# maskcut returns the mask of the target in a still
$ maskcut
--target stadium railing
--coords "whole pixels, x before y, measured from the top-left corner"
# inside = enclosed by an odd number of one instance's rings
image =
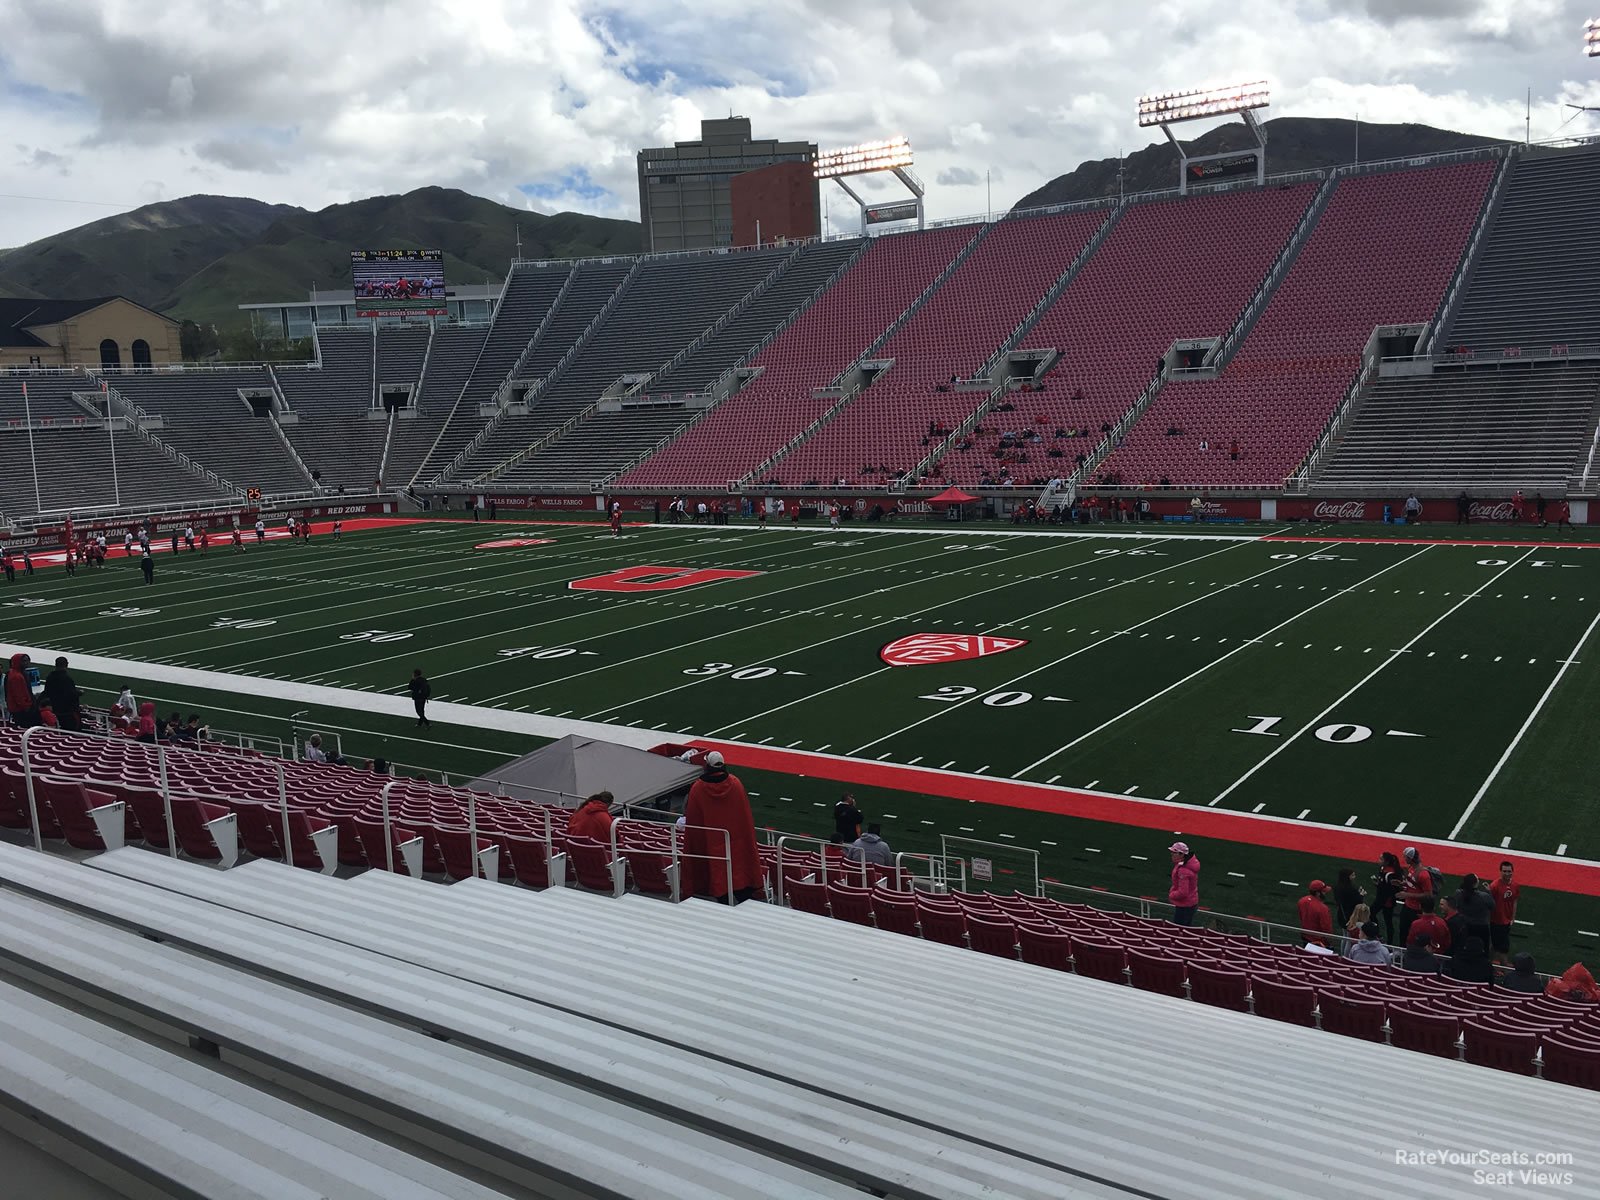
[[[632,871],[636,888],[645,893],[660,893],[659,883],[664,883],[667,895],[675,903],[684,898],[685,864],[704,861],[706,872],[717,871],[724,873],[727,895],[734,891],[729,831],[719,827],[666,824],[656,820],[621,817],[612,822],[610,833],[610,863],[615,895],[621,895],[627,890],[627,875]],[[690,829],[710,835],[713,846],[720,838],[723,853],[692,854],[685,848]]]

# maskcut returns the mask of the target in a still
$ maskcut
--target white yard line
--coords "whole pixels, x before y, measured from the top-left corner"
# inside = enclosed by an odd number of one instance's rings
[[[1191,606],[1224,594],[1262,576],[1290,567],[1305,560],[1296,558],[1275,564],[1262,571],[1231,583],[1208,589],[1198,595],[1121,630],[1116,630],[1079,648],[983,691],[944,706],[938,711],[849,751],[853,755],[890,738],[902,736],[911,730],[938,719],[988,694],[1013,688],[1020,682],[1143,627],[1170,616]],[[1154,574],[1180,566],[1189,566],[1211,555],[1204,556],[1149,573]],[[1211,554],[1223,553],[1237,547],[1238,543]],[[1126,582],[1133,582],[1149,576],[1142,576]]]
[[[1026,576],[974,592],[969,592],[931,606],[914,610],[908,614],[897,615],[864,627],[853,627],[837,635],[776,655],[763,658],[760,665],[771,665],[791,655],[805,652],[880,627],[916,618],[953,604],[964,603],[981,596],[1025,583],[1048,579],[1064,571],[1076,569],[1089,565],[1098,560],[1092,559],[1077,560],[1038,576]],[[634,704],[652,701],[664,696],[707,682],[720,676],[713,675],[699,677],[647,695],[633,697],[626,701],[601,709],[589,714],[590,719]],[[980,571],[990,566],[1013,562],[1048,547],[1035,547],[1002,559],[986,559],[983,563],[963,571],[951,572],[947,578],[963,575],[971,571]],[[921,581],[917,580],[895,585],[885,591],[915,586]],[[890,668],[885,667],[848,681],[854,683]],[[741,633],[756,626],[743,626],[733,632]],[[658,651],[641,657],[653,657]],[[820,605],[816,608],[824,608],[830,605]],[[814,692],[803,698],[819,694]]]
[[[1447,837],[1452,841],[1458,836],[1554,692],[1568,669],[1578,657],[1588,639],[1600,623],[1600,613],[1597,613],[1564,660],[1547,687],[1473,797]]]
[[[1018,778],[1094,736],[1201,675],[1326,604],[1357,590],[1376,578],[1413,560],[1432,547],[1424,547],[1414,553],[1376,572],[1357,583],[1336,592],[1295,614],[1271,628],[1244,641],[1238,646],[1062,746],[1016,772],[1011,778]]]
[[[1178,563],[1169,564],[1142,575],[1130,577],[1078,596],[1071,597],[1048,607],[1025,615],[1017,619],[1017,622],[1028,620],[1059,609],[1167,571],[1192,565],[1216,554],[1220,554],[1236,548],[1242,543],[1235,542],[1221,548]],[[832,686],[812,692],[806,695],[743,718],[743,721],[754,721],[845,687],[852,686],[889,671],[902,669],[884,666],[862,675],[850,678]],[[985,634],[1001,629],[1009,628],[1013,622],[991,626],[985,628]],[[967,600],[986,592],[970,593],[960,599]],[[711,731],[715,734],[732,727],[730,724]],[[861,747],[848,753],[853,756],[867,747]],[[1060,568],[1067,571],[1071,566]],[[1059,570],[1049,574],[1060,574]],[[990,591],[999,589],[985,589]]]
[[[1387,658],[1342,695],[1283,741],[1219,794],[1212,803],[1222,800],[1247,781],[1307,732],[1317,727],[1329,713],[1347,700],[1440,624],[1535,552],[1536,547],[1528,550],[1520,557],[1502,568],[1432,621],[1402,646],[1391,652]]]
[[[662,654],[673,654],[692,646],[697,646],[704,642],[717,642],[732,632],[745,635],[753,629],[763,629],[767,626],[778,626],[794,620],[798,616],[807,616],[812,613],[818,613],[826,608],[836,608],[844,603],[850,603],[850,598],[840,598],[815,605],[761,621],[755,621],[732,630],[718,629],[715,633],[699,638],[694,638],[693,642],[679,642],[640,654],[635,654],[634,658],[619,659],[615,662],[604,662],[587,670],[574,670],[573,674],[547,680],[510,691],[504,691],[498,696],[490,696],[490,699],[506,699],[512,696],[520,696],[527,691],[537,691],[542,688],[573,682],[574,678],[581,678],[585,675],[593,675],[601,670],[613,670],[617,667],[629,666],[633,662],[644,662],[654,658],[661,658]],[[782,587],[754,598],[760,600],[807,587],[814,587],[843,579],[853,579],[860,574],[872,574],[876,570],[883,570],[872,566],[859,566],[855,570],[831,575],[824,579],[816,579],[789,587]],[[594,637],[583,640],[577,645],[589,645],[605,637],[612,637],[619,634],[634,634],[635,630],[657,625],[664,621],[675,621],[686,613],[678,613],[673,616],[665,616],[657,621],[647,621],[621,629],[611,630],[610,634],[598,634]],[[877,592],[896,592],[903,587],[925,587],[925,579],[915,578],[880,589],[873,589]],[[926,554],[916,558],[905,558],[900,562],[913,563],[922,563],[951,554],[950,550],[940,550],[934,554]],[[1019,558],[1052,548],[1047,546],[1038,546],[1028,550],[1022,550],[1022,554],[1011,555],[1011,558]],[[975,564],[965,571],[950,571],[950,574],[965,574],[969,571],[982,570],[982,565]],[[853,558],[855,555],[842,555],[846,558]],[[611,709],[603,709],[599,712],[610,712]],[[858,628],[850,632],[862,632]],[[821,643],[811,643],[811,645],[821,645]]]

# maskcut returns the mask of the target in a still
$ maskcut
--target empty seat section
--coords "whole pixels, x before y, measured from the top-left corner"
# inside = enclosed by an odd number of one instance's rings
[[[266,397],[273,393],[272,379],[263,367],[218,369],[181,369],[119,374],[109,378],[112,387],[149,414],[164,417],[163,427],[156,433],[160,440],[240,488],[258,487],[265,493],[306,492],[312,483],[289,456],[261,400],[259,410],[245,398],[245,393]]]
[[[471,373],[488,333],[488,327],[441,324],[435,327],[422,370],[419,389],[413,395],[414,417],[397,420],[390,441],[388,464],[385,471],[387,485],[404,487],[416,477],[424,459],[439,438]]]
[[[943,433],[963,423],[987,397],[987,391],[957,391],[954,379],[972,374],[1000,347],[1077,256],[1107,216],[1106,210],[1003,221],[989,229],[964,261],[874,356],[895,363],[812,437],[781,461],[780,473],[790,483],[882,485],[909,472],[943,440]]]
[[[623,295],[561,375],[531,399],[528,414],[509,414],[473,460],[478,467],[491,469],[594,404],[623,375],[654,373],[696,340],[776,271],[788,255],[783,251],[749,251],[732,254],[647,259],[641,262]],[[690,410],[678,406],[675,423],[663,430],[659,421],[645,420],[635,431],[628,412],[617,413],[598,431],[575,427],[585,435],[578,447],[564,446],[566,436],[517,463],[497,477],[497,482],[518,486],[584,483],[613,473],[694,415]]]
[[[1022,340],[1023,349],[1056,349],[1061,356],[1035,392],[1012,392],[1007,398],[1014,408],[984,420],[969,449],[952,453],[944,462],[944,475],[955,483],[974,484],[1006,475],[1021,482],[1067,474],[1101,440],[1103,426],[1117,423],[1156,375],[1160,361],[1175,340],[1222,337],[1232,327],[1286,245],[1315,195],[1317,185],[1308,184],[1134,204],[1123,211],[1107,237],[1070,285]]]
[[[972,236],[972,227],[952,227],[926,232],[878,237],[859,259],[800,316],[749,362],[762,373],[657,454],[616,480],[623,487],[719,485],[752,472],[826,412],[837,400],[813,395],[813,390],[830,386],[932,283]]]
[[[1167,384],[1118,448],[1103,462],[1100,477],[1118,477],[1128,485],[1168,481],[1175,486],[1280,487],[1306,456],[1359,372],[1364,346],[1377,325],[1425,323],[1433,319],[1478,218],[1495,165],[1489,160],[1362,176],[1338,182],[1325,210],[1262,314],[1219,379]],[[1160,347],[1151,349],[1145,370],[1152,373]],[[1241,448],[1236,459],[1230,449],[1235,440]]]
[[[110,433],[92,419],[89,428],[36,429],[31,443],[26,431],[0,430],[0,510],[10,514],[166,503],[191,503],[230,498],[225,489],[187,471],[136,433],[124,429]],[[38,482],[37,502],[31,473],[36,467]],[[113,474],[111,437],[115,438],[115,474]]]
[[[448,408],[444,424],[415,474],[423,482],[439,476],[483,428],[487,419],[479,414],[479,405],[489,403],[522,357],[556,303],[573,269],[569,264],[516,267],[511,274],[480,351],[455,394],[433,394],[430,403]]]
[[[307,467],[319,474],[323,487],[344,486],[351,490],[369,487],[376,481],[387,431],[387,422],[369,416],[374,406],[374,331],[371,327],[327,328],[315,332],[319,363],[308,367],[291,366],[275,367],[273,372],[296,418],[282,427]]]
[[[1313,490],[1330,493],[1404,492],[1427,489],[1508,495],[1513,490],[1561,492],[1585,469],[1600,400],[1600,362],[1549,360],[1506,360],[1467,367],[1439,366],[1429,375],[1382,378],[1369,383],[1313,477]]]
[[[1448,331],[1436,344],[1435,350],[1464,347],[1481,356],[1516,349],[1524,354],[1543,353],[1552,345],[1600,345],[1600,285],[1591,254],[1573,249],[1600,243],[1600,147],[1586,146],[1578,149],[1530,150],[1514,159]]]

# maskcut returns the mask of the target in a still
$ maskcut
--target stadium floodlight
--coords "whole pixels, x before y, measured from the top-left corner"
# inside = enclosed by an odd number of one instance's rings
[[[908,139],[902,135],[898,137],[865,143],[819,154],[815,165],[814,174],[817,179],[838,177],[910,166],[913,162],[913,153]]]
[[[1184,91],[1157,93],[1140,97],[1137,106],[1139,126],[1155,126],[1177,121],[1244,112],[1269,106],[1269,86],[1264,80],[1246,83],[1198,88]]]
[[[1588,57],[1600,57],[1600,17],[1587,21],[1585,28],[1585,52]]]
[[[922,228],[926,217],[923,206],[924,189],[920,181],[909,169],[915,158],[908,138],[901,135],[820,153],[814,164],[814,175],[817,180],[832,179],[860,208],[863,235],[869,226],[915,219]],[[849,177],[880,173],[892,173],[911,194],[911,200],[872,206],[848,181]]]

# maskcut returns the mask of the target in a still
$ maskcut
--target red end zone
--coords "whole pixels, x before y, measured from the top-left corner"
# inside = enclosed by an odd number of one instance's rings
[[[1491,878],[1499,861],[1510,856],[1517,864],[1518,880],[1528,886],[1600,897],[1600,863],[1447,842],[1365,832],[1347,828],[1152,800],[739,743],[694,738],[683,742],[698,749],[722,751],[731,765],[818,778],[836,782],[924,794],[1199,837],[1362,862],[1376,862],[1383,851],[1398,851],[1402,843],[1422,847],[1424,861],[1451,876],[1472,872]]]

